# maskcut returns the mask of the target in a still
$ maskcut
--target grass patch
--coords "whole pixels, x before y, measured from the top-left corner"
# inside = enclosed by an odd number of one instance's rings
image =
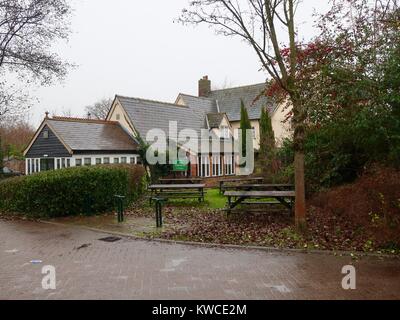
[[[204,202],[199,202],[197,198],[190,199],[170,199],[167,201],[167,205],[175,207],[183,207],[200,208],[221,209],[226,207],[227,198],[220,194],[218,189],[205,189],[205,197]],[[150,208],[148,200],[144,205]],[[150,206],[154,208],[154,203]]]
[[[227,199],[227,198],[219,193],[219,189],[208,189],[205,198],[205,203],[209,208],[216,209],[221,209],[226,207]]]

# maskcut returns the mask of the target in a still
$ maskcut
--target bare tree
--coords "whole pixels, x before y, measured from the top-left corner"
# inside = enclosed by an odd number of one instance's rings
[[[27,84],[38,82],[42,85],[48,85],[55,79],[62,79],[66,74],[69,65],[63,61],[59,56],[48,49],[56,40],[68,38],[69,28],[67,20],[70,14],[70,7],[67,0],[0,0],[0,77],[10,73]],[[23,105],[16,93],[9,93],[11,85],[2,83],[0,95],[0,116],[10,112],[12,108],[17,109]]]
[[[300,0],[200,0],[191,2],[188,9],[184,9],[179,20],[185,24],[206,24],[214,28],[217,33],[226,36],[235,36],[240,38],[252,47],[260,61],[263,69],[269,74],[290,97],[293,109],[293,118],[295,153],[295,181],[296,193],[295,216],[296,225],[299,230],[305,228],[306,220],[304,168],[304,121],[306,117],[296,81],[297,54],[295,24],[295,12]],[[278,30],[283,30],[286,39],[281,39],[278,34]],[[289,64],[285,63],[284,48],[289,56]],[[282,43],[288,43],[288,47],[283,47]]]
[[[112,104],[113,100],[114,99],[108,98],[104,98],[89,106],[84,107],[87,114],[89,114],[97,119],[102,120],[104,120],[107,116]]]
[[[27,93],[22,90],[14,85],[6,85],[5,82],[0,82],[0,125],[4,122],[11,121],[19,117],[26,111],[31,107],[32,102]]]

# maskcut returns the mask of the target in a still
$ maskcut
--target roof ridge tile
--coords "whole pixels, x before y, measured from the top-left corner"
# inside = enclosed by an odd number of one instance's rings
[[[228,88],[213,90],[211,90],[211,93],[215,92],[232,90],[244,88],[249,87],[253,87],[257,86],[266,85],[266,83],[258,83],[256,84],[248,85],[244,85]]]
[[[131,97],[119,95],[116,95],[117,98],[121,98],[125,99],[141,101],[141,102],[145,102],[156,103],[164,105],[173,106],[183,108],[187,108],[187,106],[174,103],[169,102],[165,102],[151,99],[147,99],[136,97]]]
[[[112,124],[114,125],[119,123],[117,121],[113,121],[96,119],[92,119],[73,117],[58,116],[54,116],[51,118],[46,119],[49,120],[61,121],[76,122],[92,123],[105,124]]]

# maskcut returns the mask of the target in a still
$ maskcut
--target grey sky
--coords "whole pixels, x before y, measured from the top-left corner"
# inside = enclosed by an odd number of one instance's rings
[[[85,106],[103,97],[112,97],[116,94],[173,102],[179,92],[197,95],[197,80],[208,74],[214,86],[221,87],[224,83],[234,86],[257,83],[265,80],[266,74],[259,71],[260,65],[251,48],[237,38],[227,38],[215,35],[213,31],[205,26],[195,28],[173,23],[189,0],[156,0],[152,1],[124,0],[73,0],[74,14],[72,21],[73,33],[68,44],[57,45],[55,49],[61,56],[78,65],[76,69],[71,71],[65,81],[46,88],[40,88],[33,92],[39,97],[40,101],[31,111],[30,121],[36,126],[42,119],[46,110],[55,111],[60,114],[64,110],[71,110],[73,115],[83,116]],[[315,7],[319,11],[326,10],[328,1],[304,0],[298,12],[297,18],[302,30],[301,37],[309,37],[314,33],[311,22],[311,15]]]

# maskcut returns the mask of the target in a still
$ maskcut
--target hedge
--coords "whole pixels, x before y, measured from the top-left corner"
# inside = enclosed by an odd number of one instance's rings
[[[145,170],[140,166],[114,165],[106,166],[79,167],[43,172],[29,176],[18,177],[5,180],[0,182],[0,210],[7,212],[20,213],[30,216],[39,217],[55,217],[84,214],[93,214],[112,210],[115,206],[114,194],[125,195],[127,204],[137,198],[145,190]]]

